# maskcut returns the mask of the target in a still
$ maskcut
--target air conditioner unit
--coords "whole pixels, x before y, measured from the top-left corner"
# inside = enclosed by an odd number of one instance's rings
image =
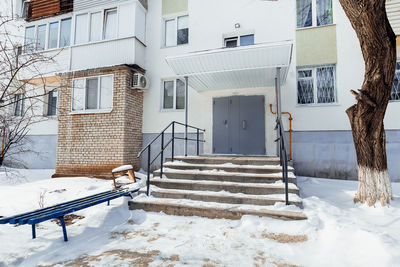
[[[134,89],[144,90],[149,88],[149,79],[145,76],[144,75],[139,73],[135,73],[132,78],[131,81],[131,88]]]

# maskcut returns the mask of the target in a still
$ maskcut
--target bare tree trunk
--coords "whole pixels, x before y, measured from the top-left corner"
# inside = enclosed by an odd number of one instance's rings
[[[339,0],[358,37],[365,63],[365,75],[362,87],[358,92],[351,90],[352,94],[356,97],[357,103],[346,110],[351,124],[358,165],[358,178],[359,182],[358,191],[355,197],[355,202],[367,203],[371,206],[380,201],[382,205],[389,204],[393,197],[390,179],[387,168],[386,145],[386,138],[383,121],[389,100],[393,82],[396,62],[396,37],[388,21],[385,5],[386,0]]]

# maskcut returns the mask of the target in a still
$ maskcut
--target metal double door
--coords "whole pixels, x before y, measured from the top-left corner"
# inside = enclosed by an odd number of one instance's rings
[[[265,155],[265,105],[264,96],[260,95],[254,96],[233,96],[213,99],[213,153],[218,154],[231,154],[254,155]]]

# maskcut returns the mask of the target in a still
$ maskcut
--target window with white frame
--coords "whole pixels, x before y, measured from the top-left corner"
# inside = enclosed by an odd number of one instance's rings
[[[48,44],[48,49],[57,48],[58,46],[58,38],[59,26],[59,22],[57,21],[49,24]]]
[[[93,13],[90,14],[90,26],[89,41],[97,41],[101,40],[102,28],[102,17],[103,15],[101,11]]]
[[[103,38],[106,39],[112,39],[117,37],[117,9],[113,8],[115,9],[109,9],[104,11],[104,31]]]
[[[29,53],[35,51],[42,51],[46,49],[52,49],[65,47],[70,45],[71,31],[71,17],[51,22],[48,24],[43,24],[36,26],[30,26],[25,28],[25,38],[24,42],[25,46],[24,51],[25,53]]]
[[[14,113],[13,111],[14,116],[22,116],[24,111],[24,94],[22,93],[18,93],[20,94],[15,94],[13,99],[14,105]]]
[[[60,37],[59,46],[60,48],[69,46],[70,45],[71,33],[71,23],[72,19],[70,18],[65,18],[67,19],[62,19],[60,25]]]
[[[164,45],[167,47],[170,46],[174,46],[178,45],[187,44],[189,40],[189,17],[190,16],[187,15],[183,16],[178,16],[178,17],[166,20],[164,25],[165,27],[164,31],[165,31]]]
[[[297,104],[321,104],[336,103],[336,69],[335,65],[325,65],[323,66],[319,66],[304,68],[299,68],[297,71]]]
[[[397,61],[396,66],[395,74],[394,79],[394,81],[391,93],[390,98],[391,101],[395,101],[400,100],[400,61]]]
[[[58,94],[58,90],[56,88],[48,93],[47,110],[47,116],[53,116],[57,115]]]
[[[36,49],[37,51],[41,51],[45,50],[46,46],[46,33],[47,25],[45,24],[41,25],[40,24],[37,28],[36,41]]]
[[[328,25],[333,23],[332,0],[297,0],[296,6],[297,10],[297,28],[302,28],[314,26],[319,26]]]
[[[80,14],[75,16],[75,44],[79,44],[86,43],[88,40],[88,35],[87,37],[88,29],[88,14]]]
[[[108,110],[112,109],[113,95],[113,75],[104,75],[106,76],[101,76],[73,79],[72,106],[72,110],[75,111],[98,110]]]
[[[24,48],[24,52],[27,53],[33,52],[35,48],[35,26],[25,27],[25,35]]]
[[[29,4],[30,0],[22,0],[21,5],[21,10],[20,17],[22,18],[26,18],[28,14]]]
[[[177,80],[167,80],[163,81],[163,101],[162,105],[163,109],[169,110],[180,110],[185,109],[185,82],[179,79],[175,79]]]
[[[227,48],[231,48],[235,47],[240,46],[254,45],[254,34],[248,34],[246,35],[229,37],[224,39],[225,47]]]

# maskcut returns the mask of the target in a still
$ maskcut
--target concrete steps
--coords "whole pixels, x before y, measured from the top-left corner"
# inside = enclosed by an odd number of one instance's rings
[[[173,159],[176,161],[183,161],[188,163],[199,164],[223,164],[230,163],[238,165],[279,165],[281,160],[277,157],[259,157],[227,156],[190,156],[186,157],[182,156],[178,156]],[[171,158],[167,158],[165,162],[171,162]]]
[[[261,173],[265,174],[270,173],[278,173],[282,171],[282,168],[278,165],[261,165],[263,166],[255,165],[236,165],[220,164],[222,165],[214,164],[196,164],[192,163],[180,162],[174,161],[176,162],[166,162],[163,167],[167,168],[185,170],[200,170],[204,171],[209,170],[219,170],[229,172],[253,173]],[[293,171],[293,168],[289,166],[288,169],[289,171]]]
[[[278,202],[283,203],[285,202],[284,198],[281,196],[272,195],[268,196],[252,195],[242,194],[235,194],[227,192],[212,192],[196,191],[188,190],[168,189],[158,188],[152,191],[152,196],[159,198],[178,199],[187,199],[208,202],[212,202],[234,204],[258,205],[265,206],[273,205]],[[300,198],[295,198],[295,194],[290,194],[290,204],[302,208],[302,202]]]
[[[296,178],[293,167],[289,167],[289,207],[285,206],[285,186],[282,180],[282,169],[279,165],[279,158],[258,157],[222,156],[190,156],[188,157],[176,157],[174,163],[167,159],[164,165],[162,180],[160,176],[160,170],[154,171],[150,189],[151,196],[140,195],[129,202],[130,209],[142,209],[146,211],[158,212],[162,211],[167,214],[189,216],[201,216],[211,218],[218,218],[239,219],[244,215],[253,215],[288,220],[301,220],[307,217],[301,212],[302,204],[299,189],[296,185]]]
[[[286,193],[285,192],[283,183],[279,185],[271,184],[239,183],[231,182],[209,181],[201,181],[170,179],[166,179],[154,178],[151,180],[151,184],[161,188],[170,189],[178,189],[204,191],[211,191],[215,192],[222,191],[227,191],[233,193],[239,193],[255,195],[282,194]],[[299,189],[294,184],[290,184],[289,189],[289,193],[299,194]]]
[[[274,183],[278,181],[282,181],[282,173],[262,174],[236,173],[230,172],[205,172],[193,170],[178,170],[166,168],[162,171],[164,175],[171,179],[180,179],[201,180],[218,181],[235,182],[258,183]],[[292,171],[289,175],[289,183],[296,183],[296,178]],[[160,175],[160,170],[156,170],[153,174],[159,177]]]
[[[140,209],[152,212],[162,212],[169,215],[188,216],[198,216],[211,218],[239,219],[244,215],[252,215],[262,217],[268,217],[283,220],[304,220],[308,218],[301,212],[286,210],[275,210],[271,208],[251,205],[238,205],[215,203],[208,202],[206,206],[204,201],[194,201],[158,198],[141,198],[129,202],[130,209]]]

